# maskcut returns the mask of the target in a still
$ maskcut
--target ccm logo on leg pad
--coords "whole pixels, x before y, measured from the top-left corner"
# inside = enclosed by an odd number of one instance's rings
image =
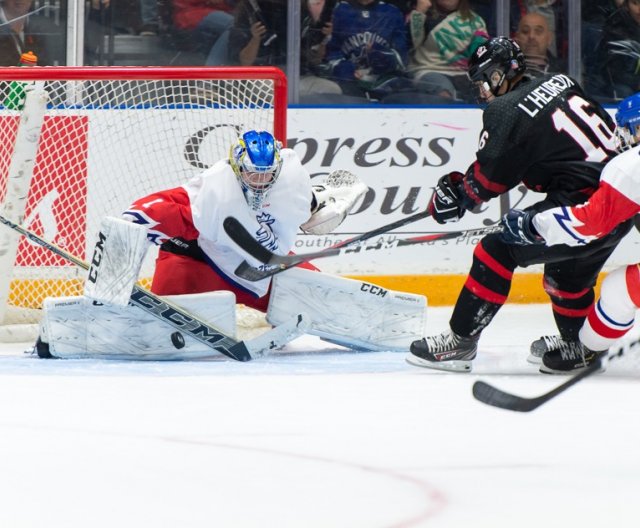
[[[94,251],[91,262],[91,267],[88,274],[88,280],[94,283],[96,282],[98,273],[98,268],[102,260],[104,249],[104,244],[106,240],[106,236],[100,231],[98,234],[98,240],[96,243]]]
[[[372,284],[362,283],[360,289],[361,291],[373,294],[374,295],[384,297],[386,296],[388,292],[384,289],[378,286]]]

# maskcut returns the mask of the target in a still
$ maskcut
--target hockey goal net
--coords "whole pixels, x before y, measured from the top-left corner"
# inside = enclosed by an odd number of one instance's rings
[[[192,176],[228,154],[229,147],[243,129],[267,129],[282,141],[286,141],[286,77],[277,68],[242,68],[24,67],[0,69],[0,210],[3,215],[86,261],[92,249],[99,224],[104,215],[119,215],[135,199],[153,191],[180,185]],[[81,295],[85,272],[0,225],[0,340],[22,340],[34,333],[42,302],[48,296]],[[155,256],[151,251],[143,267],[143,277],[152,277]]]

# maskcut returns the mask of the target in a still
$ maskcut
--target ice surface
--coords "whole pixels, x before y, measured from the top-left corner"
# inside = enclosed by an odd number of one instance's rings
[[[353,353],[305,336],[270,358],[242,364],[226,360],[178,363],[40,360],[22,353],[24,346],[6,345],[0,354],[0,528],[151,527],[320,527],[324,528],[423,527],[488,528],[638,526],[640,481],[640,354],[613,362],[607,372],[587,379],[530,414],[520,414],[489,407],[471,398],[472,381],[480,379],[529,397],[545,392],[566,378],[539,374],[525,360],[530,340],[555,331],[549,306],[506,306],[483,335],[473,374],[454,374],[410,367],[399,353]],[[430,334],[446,329],[451,308],[432,308],[429,312]]]

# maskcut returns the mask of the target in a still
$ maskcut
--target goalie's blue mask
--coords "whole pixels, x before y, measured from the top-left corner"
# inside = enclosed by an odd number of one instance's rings
[[[231,148],[229,160],[241,186],[246,200],[251,209],[256,211],[260,209],[269,190],[273,187],[281,170],[282,162],[280,155],[281,145],[268,131],[248,131],[242,135]]]
[[[640,123],[640,93],[636,93],[620,102],[615,116],[617,126],[616,129],[617,149],[620,151],[628,150],[637,144],[639,140],[638,136]]]

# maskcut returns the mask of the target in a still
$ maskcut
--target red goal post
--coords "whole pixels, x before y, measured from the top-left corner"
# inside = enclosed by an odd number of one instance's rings
[[[0,210],[3,216],[32,230],[47,240],[86,260],[92,248],[99,223],[105,215],[118,215],[135,199],[156,190],[177,186],[221,158],[226,157],[230,146],[243,129],[267,129],[286,143],[287,81],[281,69],[268,67],[12,67],[0,69]],[[43,299],[48,296],[76,295],[81,293],[85,273],[0,225],[0,340],[21,339],[20,324],[36,323]],[[155,252],[150,252],[143,267],[143,277],[151,277]],[[23,92],[19,99],[10,95]]]

